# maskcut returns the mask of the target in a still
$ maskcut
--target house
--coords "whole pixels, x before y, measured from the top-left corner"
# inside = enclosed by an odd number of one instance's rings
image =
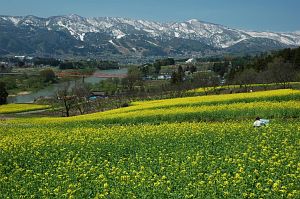
[[[198,61],[196,59],[192,58],[188,59],[185,63],[188,63],[186,64],[191,63],[196,63]]]
[[[164,75],[160,75],[156,78],[159,80],[164,80],[165,79]]]
[[[171,75],[165,74],[167,75],[160,75],[156,78],[159,80],[167,80],[171,79]]]
[[[16,58],[22,61],[25,60],[26,56],[22,55],[23,56],[13,56]]]
[[[108,98],[108,97],[104,91],[92,91],[90,94],[89,99],[91,100],[95,100],[99,98]]]

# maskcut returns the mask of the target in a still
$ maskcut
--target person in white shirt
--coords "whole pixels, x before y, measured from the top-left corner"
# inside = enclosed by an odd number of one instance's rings
[[[257,117],[255,120],[254,124],[253,122],[253,127],[261,127],[263,124],[260,119],[260,117]]]

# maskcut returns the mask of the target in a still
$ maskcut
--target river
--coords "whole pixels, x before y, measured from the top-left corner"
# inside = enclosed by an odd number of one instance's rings
[[[62,82],[60,83],[51,85],[36,92],[31,93],[23,95],[11,96],[8,97],[8,103],[32,103],[36,98],[43,97],[50,97],[55,95],[56,91],[62,88],[66,85],[66,82]],[[96,70],[94,74],[98,73],[113,74],[127,74],[127,68],[121,68],[123,69],[115,70],[117,69],[111,70]],[[100,81],[107,79],[108,78],[100,78],[92,75],[89,77],[84,78],[84,82],[86,83],[90,83],[94,84],[99,82]],[[75,82],[82,81],[81,79],[76,79],[78,80],[73,80],[68,82],[71,88],[75,85]]]

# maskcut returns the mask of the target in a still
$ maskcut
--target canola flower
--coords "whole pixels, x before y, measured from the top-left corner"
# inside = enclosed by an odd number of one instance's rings
[[[138,105],[159,106],[157,105],[163,106],[161,107],[170,105],[172,106],[176,105],[191,104],[199,104],[197,105],[228,103],[244,102],[263,101],[268,101],[291,100],[295,100],[300,98],[300,91],[291,89],[277,89],[279,90],[261,91],[250,93],[240,93],[232,94],[214,95],[202,96],[190,97],[170,99],[158,100],[139,102],[134,102],[133,105]]]
[[[202,122],[166,123],[158,125],[146,124],[123,126],[76,126],[70,125],[51,127],[45,125],[29,127],[21,125],[7,126],[0,126],[1,137],[0,144],[0,198],[41,197],[52,197],[99,198],[103,197],[118,198],[155,198],[176,197],[201,198],[205,197],[220,198],[226,197],[235,198],[259,197],[266,198],[288,197],[295,198],[299,197],[300,161],[299,143],[300,133],[300,123],[295,121],[288,122],[277,122],[266,128],[255,129],[246,122],[218,122],[208,123]]]
[[[300,100],[300,91],[288,89],[284,89],[280,90],[250,93],[246,93],[222,95],[215,95],[209,96],[180,98],[163,100],[158,100],[146,102],[135,102],[132,106],[109,111],[74,117],[68,118],[42,118],[26,120],[15,120],[16,123],[31,123],[34,121],[37,123],[46,123],[50,122],[55,123],[63,123],[67,122],[74,123],[91,122],[105,124],[128,124],[151,123],[172,122],[195,121],[218,121],[242,119],[253,119],[258,115],[262,115],[269,118],[295,118],[299,117]]]
[[[0,105],[0,114],[4,114],[13,113],[23,112],[37,110],[45,109],[49,107],[48,105],[44,105],[30,104],[9,104],[5,105]]]
[[[206,92],[213,91],[220,89],[233,89],[240,88],[240,85],[225,85],[221,86],[213,87],[200,88],[196,88],[188,91],[187,93],[192,95],[199,94],[203,94],[203,96]],[[270,83],[266,84],[252,84],[248,85],[248,88],[262,87],[267,88],[271,88],[275,86],[278,86],[278,83]],[[299,86],[300,84],[300,82],[290,82],[287,84],[294,86]]]
[[[140,102],[130,107],[106,112],[68,118],[28,119],[24,118],[1,122],[0,127],[0,198],[166,198],[300,198],[300,132],[298,91],[288,90],[278,91],[257,93],[258,98],[252,94],[240,94],[229,96],[215,96],[192,98],[182,98],[152,102]],[[270,125],[262,128],[252,128],[252,117],[257,114],[262,114],[272,118]]]

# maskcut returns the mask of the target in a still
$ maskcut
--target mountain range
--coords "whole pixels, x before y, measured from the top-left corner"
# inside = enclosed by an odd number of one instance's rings
[[[223,53],[241,54],[250,53],[256,53],[290,47],[295,47],[300,45],[300,32],[266,32],[248,31],[230,28],[225,26],[201,21],[194,19],[182,22],[162,23],[143,20],[136,20],[124,18],[103,17],[87,18],[73,14],[64,16],[55,16],[46,18],[42,18],[34,16],[0,16],[0,55],[24,55],[54,57],[75,57],[73,56],[106,58],[113,57],[123,58],[134,57],[157,57],[162,56],[185,57],[215,55]]]

